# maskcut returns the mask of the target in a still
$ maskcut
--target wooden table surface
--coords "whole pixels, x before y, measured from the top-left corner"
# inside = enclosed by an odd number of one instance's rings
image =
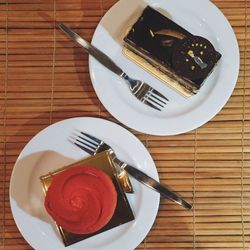
[[[27,142],[37,133],[51,124],[67,118],[83,116],[101,117],[117,122],[103,107],[95,94],[90,80],[87,55],[55,28],[56,22],[64,22],[77,29],[80,34],[90,40],[98,23],[107,10],[117,1],[115,0],[0,0],[0,249],[9,250],[26,250],[31,249],[17,229],[11,213],[9,201],[9,186],[10,176],[17,157]],[[249,0],[214,0],[214,2],[226,16],[233,27],[239,42],[241,57],[240,73],[236,87],[229,101],[217,116],[200,128],[182,135],[160,137],[141,134],[130,129],[146,146],[154,159],[162,182],[166,183],[179,192],[190,202],[194,204],[194,210],[187,211],[168,201],[162,199],[156,220],[150,232],[137,249],[152,250],[184,250],[188,249],[211,250],[229,249],[233,250],[250,249],[250,144],[250,21]]]

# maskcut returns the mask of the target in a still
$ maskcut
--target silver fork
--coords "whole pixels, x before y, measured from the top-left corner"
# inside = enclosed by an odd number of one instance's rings
[[[80,132],[80,135],[73,141],[72,142],[77,146],[86,152],[92,155],[96,153],[101,152],[104,150],[109,150],[111,154],[113,162],[117,165],[123,170],[124,170],[138,181],[150,188],[158,192],[166,198],[167,198],[173,201],[187,209],[191,209],[192,207],[191,205],[184,200],[175,192],[166,187],[147,175],[143,172],[138,169],[127,164],[117,158],[112,148],[107,144],[103,141],[97,138],[92,135],[82,132]]]
[[[92,143],[88,138],[89,135],[80,131],[76,131],[76,133],[75,134],[71,136],[70,140],[71,142],[79,147],[89,154],[92,155],[108,150],[110,154],[112,150],[110,146],[106,144],[99,145],[97,148],[91,147]],[[118,166],[117,168],[115,163],[114,165],[115,165],[119,180],[124,191],[124,192],[129,193],[134,193],[133,187],[131,183],[127,172],[123,170]],[[95,139],[94,137],[93,140]],[[97,143],[96,141],[96,143],[95,146]]]
[[[72,38],[79,44],[91,55],[107,68],[125,80],[127,83],[131,92],[138,100],[154,109],[161,111],[167,104],[169,100],[163,95],[159,92],[141,80],[137,80],[130,77],[105,54],[80,36],[72,30],[63,24],[59,24],[58,27],[63,31],[70,37]]]

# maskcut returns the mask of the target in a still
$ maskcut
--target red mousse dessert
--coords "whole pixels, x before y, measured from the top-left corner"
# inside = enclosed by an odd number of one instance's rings
[[[69,232],[77,234],[87,234],[96,232],[105,226],[110,220],[115,212],[117,201],[117,193],[111,178],[102,170],[92,167],[84,165],[80,165],[66,170],[59,174],[53,177],[51,184],[46,194],[45,201],[45,207],[47,211],[57,224]]]

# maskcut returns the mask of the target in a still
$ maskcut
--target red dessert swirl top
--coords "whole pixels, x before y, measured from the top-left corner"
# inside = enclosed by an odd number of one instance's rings
[[[96,168],[83,165],[68,169],[59,174],[54,177],[45,197],[45,208],[50,215],[56,222],[59,225],[67,231],[78,234],[83,234],[94,233],[106,225],[112,217],[116,207],[117,201],[117,193],[112,181],[108,175],[103,171]]]

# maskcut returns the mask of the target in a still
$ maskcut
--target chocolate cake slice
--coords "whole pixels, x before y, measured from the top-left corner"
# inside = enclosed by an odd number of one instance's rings
[[[206,38],[199,36],[195,36],[168,18],[152,8],[147,6],[135,24],[133,25],[124,39],[124,54],[164,82],[168,84],[173,88],[185,96],[189,96],[196,94],[221,57],[221,54],[215,50],[214,46]]]

